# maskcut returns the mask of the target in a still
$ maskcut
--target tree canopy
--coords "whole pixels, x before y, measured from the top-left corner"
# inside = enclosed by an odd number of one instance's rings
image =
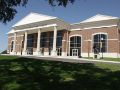
[[[0,22],[6,23],[12,20],[17,12],[16,7],[19,6],[26,6],[26,5],[29,0],[0,0]],[[50,4],[52,6],[61,6],[65,7],[69,4],[67,3],[72,3],[76,0],[44,0],[48,2],[48,4]]]

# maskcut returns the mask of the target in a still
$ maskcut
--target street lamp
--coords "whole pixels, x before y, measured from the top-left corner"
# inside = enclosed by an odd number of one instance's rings
[[[100,46],[102,53],[102,60],[103,58],[103,42],[104,38],[102,37],[101,36]]]

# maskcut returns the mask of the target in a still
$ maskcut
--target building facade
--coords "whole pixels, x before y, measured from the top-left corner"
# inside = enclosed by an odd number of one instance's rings
[[[120,57],[120,21],[118,17],[115,17],[103,15],[98,14],[79,23],[70,24],[56,17],[49,16],[41,14],[33,13],[31,13],[25,17],[13,26],[9,33],[8,34],[8,53],[14,55],[30,55],[49,56],[66,56],[64,57],[71,56],[91,57],[93,57],[95,53],[99,54],[101,58],[102,57],[116,57],[114,58]]]

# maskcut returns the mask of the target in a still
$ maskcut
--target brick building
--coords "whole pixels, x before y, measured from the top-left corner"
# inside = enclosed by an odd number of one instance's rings
[[[120,21],[118,17],[115,17],[103,15],[98,14],[81,22],[72,24],[70,24],[56,17],[39,14],[35,13],[31,13],[25,17],[13,26],[10,32],[8,32],[8,52],[9,54],[18,55],[30,55],[49,56],[73,56],[92,57],[96,53],[100,55],[102,58],[102,56],[107,57],[119,57],[120,55],[120,30],[119,32],[120,26]]]

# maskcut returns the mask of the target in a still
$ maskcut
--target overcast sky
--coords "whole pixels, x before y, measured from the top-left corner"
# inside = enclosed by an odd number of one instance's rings
[[[120,17],[120,0],[76,0],[74,4],[70,4],[65,8],[60,6],[58,7],[54,7],[54,8],[49,5],[48,4],[47,0],[28,0],[28,3],[26,7],[18,7],[17,10],[18,12],[15,17],[12,21],[7,23],[6,25],[2,23],[0,23],[0,51],[2,51],[6,49],[7,49],[7,43],[8,45],[7,41],[8,43],[7,35],[6,33],[11,30],[12,25],[13,25],[27,15],[31,12],[34,12],[48,15],[57,17],[63,19],[63,20],[68,22],[71,23],[76,23],[88,18],[99,13],[100,14],[113,16],[118,17]]]

